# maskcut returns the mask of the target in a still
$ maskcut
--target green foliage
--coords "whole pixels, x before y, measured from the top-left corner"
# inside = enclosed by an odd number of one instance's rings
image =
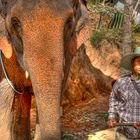
[[[119,11],[112,6],[110,1],[111,0],[89,0],[87,6],[88,9],[90,13],[90,17],[92,18],[93,27],[94,29],[92,37],[90,39],[92,46],[97,47],[101,46],[99,45],[102,40],[105,39],[112,43],[112,42],[117,44],[118,46],[122,44],[123,28],[122,29],[124,18],[123,11]],[[135,47],[140,46],[140,25],[138,24],[134,24],[133,22],[132,27],[132,46]]]
[[[94,45],[95,49],[97,47],[99,47],[100,42],[104,39],[106,39],[111,42],[112,41],[116,42],[120,42],[121,38],[122,30],[120,29],[101,29],[103,30],[93,31],[93,34],[91,38],[90,37],[90,41],[93,47]]]
[[[105,35],[104,31],[95,31],[92,36],[90,40],[92,45],[95,47],[98,47],[99,43],[101,42]]]
[[[109,24],[109,28],[112,29],[117,28],[115,29],[119,28],[118,29],[122,28],[124,16],[121,12],[116,12],[111,20]]]
[[[103,3],[103,2],[107,4],[111,4],[113,2],[110,0],[89,0],[88,4],[97,5],[95,4]]]
[[[100,116],[106,120],[108,119],[108,112],[98,112],[99,117]]]
[[[109,40],[113,40],[111,41],[118,39],[118,40],[121,39],[122,31],[122,29],[119,29],[115,28],[113,29],[107,29],[106,32],[106,39]]]
[[[87,5],[88,10],[90,11],[90,15],[93,15],[94,18],[93,21],[96,29],[104,28],[105,26],[108,27],[108,25],[110,21],[110,20],[113,16],[115,12],[116,14],[116,9],[113,7],[109,5],[108,4],[106,0],[90,0],[88,4]]]
[[[132,38],[133,48],[139,47],[140,45],[140,33],[138,32],[134,32],[133,30],[132,34]]]
[[[89,3],[91,4],[95,4],[93,5],[100,3],[104,2],[102,1],[104,0],[90,0]]]
[[[109,16],[112,17],[116,11],[116,9],[112,7],[107,5],[103,5],[102,3],[95,4],[95,5],[91,3],[89,3],[88,5],[87,3],[87,7],[91,12],[96,13],[104,14]]]
[[[132,27],[132,31],[135,33],[140,33],[140,24],[133,24]]]
[[[62,139],[65,140],[73,140],[73,135],[68,133],[64,133],[62,136]]]
[[[139,47],[140,45],[140,24],[137,24],[133,23],[132,26],[132,38],[133,48]]]

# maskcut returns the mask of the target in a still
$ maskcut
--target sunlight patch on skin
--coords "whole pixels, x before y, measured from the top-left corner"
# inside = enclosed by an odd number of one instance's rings
[[[1,49],[6,58],[10,58],[12,55],[12,47],[10,43],[8,41],[6,35],[7,37],[7,33],[5,32],[7,32],[5,26],[5,22],[4,18],[0,15],[0,51]]]
[[[0,48],[2,51],[5,57],[9,59],[12,55],[12,49],[11,45],[7,40],[5,37],[0,36]]]

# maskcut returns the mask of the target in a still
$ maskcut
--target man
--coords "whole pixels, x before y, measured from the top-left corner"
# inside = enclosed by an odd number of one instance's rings
[[[121,66],[125,68],[126,69],[131,71],[130,73],[123,76],[119,79],[117,80],[113,86],[113,87],[109,100],[109,109],[108,114],[109,112],[108,123],[109,127],[114,127],[117,122],[116,119],[117,115],[120,123],[124,124],[125,123],[129,123],[133,125],[128,126],[124,126],[118,127],[116,135],[116,140],[133,140],[135,139],[140,140],[140,127],[139,129],[140,123],[140,47],[137,47],[134,52],[133,54],[128,55],[123,58],[122,57],[122,61]]]

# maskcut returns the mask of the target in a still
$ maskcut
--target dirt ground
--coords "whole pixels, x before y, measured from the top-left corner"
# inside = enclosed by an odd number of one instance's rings
[[[72,107],[64,107],[64,110],[62,118],[62,129],[63,135],[62,140],[86,140],[88,139],[88,135],[92,132],[104,129],[108,128],[107,127],[106,123],[108,115],[107,113],[108,107],[108,97],[97,96],[99,97],[95,99],[95,98],[89,101],[86,101],[78,104]]]
[[[88,136],[92,131],[92,133],[103,129],[106,129],[107,127],[106,123],[108,115],[107,113],[108,107],[108,97],[106,96],[107,97],[98,96],[98,98],[94,98],[89,101],[86,101],[78,103],[74,106],[67,106],[63,108],[63,116],[61,117],[62,133],[62,140],[88,140]],[[34,100],[33,100],[31,112],[31,129],[32,139],[34,136],[35,125],[36,119],[36,113],[35,104]]]

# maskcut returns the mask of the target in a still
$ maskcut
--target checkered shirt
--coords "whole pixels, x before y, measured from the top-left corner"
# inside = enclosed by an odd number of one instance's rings
[[[120,119],[126,121],[124,122],[132,123],[136,122],[140,122],[140,95],[134,87],[132,80],[134,80],[133,75],[131,74],[124,76],[117,80],[113,86],[113,87],[109,100],[109,109],[108,114],[109,112],[109,118],[115,118],[118,113]],[[138,81],[135,81],[139,87],[140,89],[140,80],[136,80]]]

